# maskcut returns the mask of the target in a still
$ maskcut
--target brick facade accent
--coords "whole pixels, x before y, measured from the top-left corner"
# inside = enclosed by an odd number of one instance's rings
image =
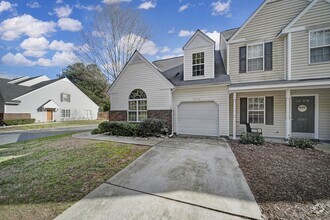
[[[109,121],[127,121],[127,111],[110,111],[109,114]]]
[[[0,113],[0,125],[3,124],[3,120],[22,119],[29,119],[31,118],[31,114],[29,113]]]
[[[110,112],[108,111],[106,112],[98,112],[98,119],[104,119],[109,120],[109,116]]]
[[[172,129],[172,110],[147,110],[148,118],[160,119],[164,120],[166,124],[169,129],[169,133],[171,133]]]

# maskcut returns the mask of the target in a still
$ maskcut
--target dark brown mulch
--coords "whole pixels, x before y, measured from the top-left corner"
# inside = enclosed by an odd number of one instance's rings
[[[305,150],[296,148],[291,148],[284,144],[267,143],[261,146],[249,145],[243,145],[236,141],[230,141],[229,143],[256,199],[262,210],[264,217],[268,219],[330,219],[330,154],[318,150],[310,149]]]

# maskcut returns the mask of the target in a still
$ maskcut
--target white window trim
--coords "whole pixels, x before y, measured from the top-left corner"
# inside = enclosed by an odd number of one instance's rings
[[[330,27],[325,27],[327,28],[313,29],[308,31],[308,36],[309,52],[308,50],[309,56],[308,55],[309,59],[309,65],[321,64],[328,63],[330,62],[330,61],[319,62],[311,63],[311,48],[312,50],[311,46],[310,41],[311,43],[311,33],[314,32],[329,30],[330,30]],[[315,48],[320,48],[330,46],[330,44],[328,45],[322,46],[312,47]]]
[[[147,99],[128,99],[128,106],[127,117],[127,121],[132,122],[142,122],[139,119],[139,112],[146,112],[149,110],[139,110],[138,100],[139,101],[147,101]],[[137,120],[135,121],[130,121],[129,118],[129,113],[131,112],[136,112],[137,114]],[[133,101],[136,103],[136,110],[129,110],[129,102],[130,102]]]
[[[251,72],[249,73],[264,71],[265,67],[265,63],[264,59],[265,55],[265,42],[260,42],[256,43],[248,44],[246,46],[246,58],[247,56],[246,63],[246,71],[247,73]],[[263,57],[263,69],[261,70],[257,70],[249,71],[248,64],[250,62],[248,62],[250,58],[249,57],[248,54],[249,54],[248,51],[249,46],[258,45],[261,44],[263,45],[263,54],[262,59]],[[258,59],[256,58],[251,58],[252,59]],[[260,58],[262,57],[257,57]]]
[[[247,122],[250,123],[249,119],[249,112],[252,111],[262,111],[260,110],[249,110],[249,99],[252,98],[263,98],[264,100],[264,108],[263,112],[264,116],[264,122],[262,123],[251,123],[252,124],[265,125],[266,121],[266,96],[255,96],[251,97],[247,97]]]
[[[198,78],[198,77],[202,78],[205,77],[205,52],[203,51],[201,52],[192,53],[192,76],[194,78]],[[193,64],[193,55],[195,54],[199,54],[199,53],[203,54],[203,56],[204,62],[199,64]],[[194,77],[194,72],[193,67],[196,66],[200,66],[198,65],[202,65],[204,66],[204,70],[203,75],[195,75]]]

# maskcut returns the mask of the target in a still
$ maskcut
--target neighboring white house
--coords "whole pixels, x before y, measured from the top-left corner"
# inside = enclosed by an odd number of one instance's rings
[[[184,56],[150,62],[143,57],[139,52],[135,52],[111,87],[110,91],[111,103],[110,120],[141,121],[147,118],[159,118],[165,120],[174,133],[190,135],[227,136],[235,138],[247,129],[245,123],[250,123],[252,128],[262,128],[264,136],[281,138],[304,137],[330,141],[330,2],[326,0],[265,0],[262,4],[241,27],[221,32],[220,37],[220,51],[215,50],[214,43],[211,39],[199,30],[193,35],[183,48]]]
[[[37,122],[55,121],[76,120],[84,120],[97,119],[98,107],[94,102],[72,83],[67,78],[57,79],[50,79],[46,76],[31,77],[23,77],[11,80],[0,78],[0,120],[7,119],[35,118]]]

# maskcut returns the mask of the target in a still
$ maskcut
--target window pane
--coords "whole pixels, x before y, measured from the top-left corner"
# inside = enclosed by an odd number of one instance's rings
[[[142,113],[140,110],[139,115],[139,121],[143,121],[143,120],[147,119],[147,112],[146,111],[142,111]]]
[[[262,111],[250,111],[249,114],[249,123],[262,124],[264,123],[264,112]]]
[[[316,45],[316,33],[315,32],[311,32],[310,35],[310,45],[311,47],[315,47]]]
[[[143,100],[139,101],[139,110],[147,110],[147,101],[146,100]]]
[[[65,110],[61,110],[61,117],[65,117]]]
[[[129,110],[137,110],[137,105],[136,101],[129,101]]]
[[[325,45],[330,45],[330,30],[326,30],[324,33],[325,33]]]
[[[137,121],[137,112],[129,112],[129,121]]]

